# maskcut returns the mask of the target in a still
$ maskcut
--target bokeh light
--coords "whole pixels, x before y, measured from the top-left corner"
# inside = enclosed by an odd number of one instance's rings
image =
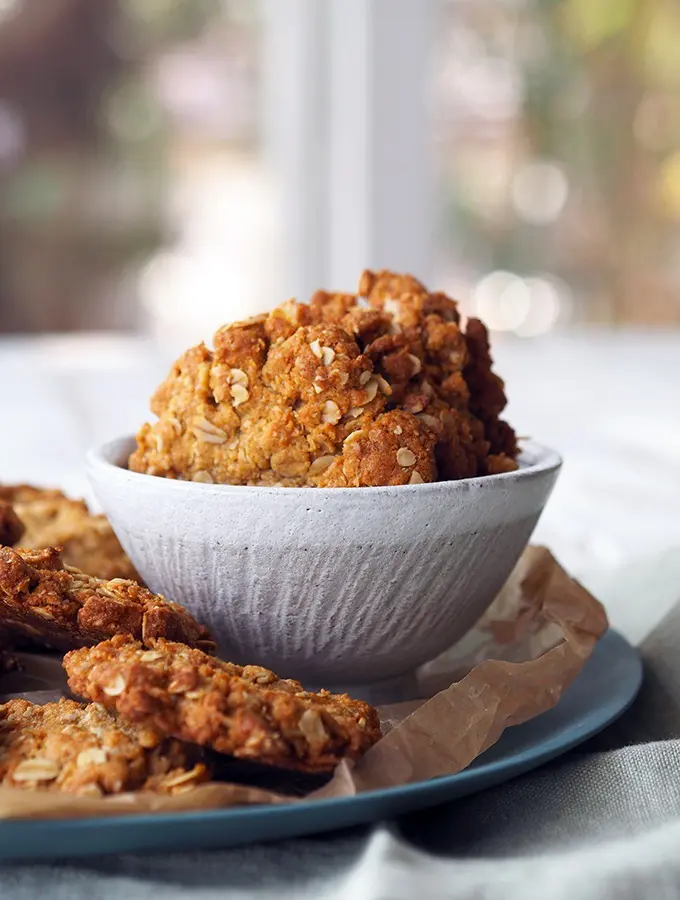
[[[512,184],[512,197],[513,205],[518,215],[531,224],[542,225],[554,221],[561,213],[567,200],[569,188],[565,173],[557,164],[547,161],[531,161],[518,169],[514,176]]]
[[[518,276],[502,269],[489,274],[480,280],[474,291],[474,302],[475,314],[485,322],[491,330],[506,331],[516,331],[525,320],[530,308],[530,295],[526,283]]]
[[[253,303],[246,271],[242,268],[230,265],[230,261],[217,252],[209,252],[190,254],[178,250],[159,253],[147,262],[140,273],[138,287],[140,299],[153,324],[154,332],[171,336],[181,336],[191,342],[207,339],[226,320],[245,318],[251,314]]]
[[[474,288],[472,313],[484,320],[492,331],[512,332],[522,337],[536,337],[553,330],[560,321],[565,321],[569,318],[572,306],[570,290],[564,281],[551,275],[544,274],[523,278],[516,274],[502,270],[496,270],[483,277]]]
[[[565,308],[568,289],[566,285],[559,286],[554,280],[543,277],[531,277],[526,279],[525,284],[529,294],[529,306],[525,318],[516,329],[516,333],[523,337],[535,337],[547,333],[555,328],[560,318],[565,318],[567,312]]]
[[[592,50],[627,29],[635,14],[638,0],[567,0],[563,5],[567,25],[575,40],[586,50]]]
[[[116,87],[104,101],[104,113],[107,125],[113,136],[122,141],[136,143],[148,140],[158,131],[162,123],[162,117],[158,104],[141,83],[130,81]]]
[[[0,0],[0,24],[18,13],[23,4],[23,0]]]

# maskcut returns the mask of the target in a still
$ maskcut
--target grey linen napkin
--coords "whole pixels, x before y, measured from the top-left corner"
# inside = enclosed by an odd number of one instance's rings
[[[680,601],[642,645],[647,677],[637,701],[619,722],[579,749],[534,772],[481,794],[372,828],[354,829],[336,834],[221,851],[173,855],[133,855],[47,863],[5,865],[0,874],[0,894],[8,900],[27,900],[48,892],[51,900],[166,898],[329,898],[333,900],[435,900],[439,898],[559,900],[651,897],[658,900],[680,894]]]

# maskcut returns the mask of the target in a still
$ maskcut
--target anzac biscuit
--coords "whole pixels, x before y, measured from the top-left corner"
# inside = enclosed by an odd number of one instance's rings
[[[0,501],[11,503],[22,526],[22,534],[10,539],[2,539],[2,511],[0,502],[0,544],[20,546],[32,549],[41,549],[56,546],[61,547],[64,562],[94,576],[105,579],[124,578],[140,581],[139,577],[129,559],[124,552],[105,515],[91,515],[84,501],[67,498],[61,491],[37,488],[30,485],[0,485]]]
[[[439,292],[431,293],[412,276],[384,272],[364,272],[356,295],[318,291],[307,305],[290,300],[269,314],[221,328],[214,337],[214,351],[202,344],[185,352],[152,398],[151,409],[159,421],[142,427],[128,465],[136,472],[204,483],[314,487],[350,487],[410,484],[483,475],[516,468],[517,446],[513,430],[498,417],[505,405],[503,383],[492,371],[486,332],[475,319],[463,330],[456,302]],[[403,459],[416,458],[412,464],[395,463],[395,452]],[[395,447],[391,436],[406,435]]]
[[[58,549],[28,550],[0,547],[0,628],[11,636],[28,638],[43,645],[64,650],[91,645],[117,634],[128,634],[144,641],[161,636],[212,650],[214,645],[207,629],[196,622],[186,610],[132,581],[117,579],[107,581],[95,578],[64,564]]]
[[[11,545],[17,542],[21,537],[25,530],[23,524],[17,515],[12,505],[4,500],[0,500],[0,545]]]
[[[209,779],[206,767],[197,761],[197,751],[174,740],[165,740],[151,730],[124,722],[98,704],[82,704],[66,699],[40,706],[17,698],[0,706],[0,783],[8,787],[57,791],[95,797],[128,791],[147,790],[172,794],[186,791]]]
[[[160,639],[145,647],[130,638],[119,636],[91,648],[73,651],[65,656],[64,664],[72,691],[115,710],[125,720],[154,729],[163,735],[191,742],[243,759],[308,772],[330,771],[343,758],[356,759],[381,737],[377,712],[366,703],[326,692],[309,693],[296,681],[279,679],[274,673],[257,666],[242,667],[210,657],[203,652]]]

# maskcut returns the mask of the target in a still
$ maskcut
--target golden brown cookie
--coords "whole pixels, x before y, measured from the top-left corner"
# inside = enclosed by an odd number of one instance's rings
[[[175,740],[164,740],[153,731],[124,722],[98,704],[82,704],[66,699],[40,706],[18,698],[0,706],[0,783],[8,787],[57,791],[95,797],[129,791],[148,790],[170,794],[184,792],[209,779],[206,767],[197,761],[196,748],[187,747]]]
[[[342,456],[338,457],[318,479],[318,486],[344,486],[348,487],[381,485],[418,484],[435,480],[435,466],[433,450],[435,443],[435,435],[429,428],[425,427],[413,416],[402,410],[392,410],[381,415],[355,431],[346,439]]]
[[[24,526],[13,507],[9,502],[0,499],[0,545],[11,545],[15,543],[20,539],[24,532]]]
[[[492,372],[486,333],[474,319],[463,332],[456,303],[441,293],[431,293],[413,277],[387,272],[364,272],[357,295],[316,292],[308,305],[289,301],[265,316],[221,328],[214,337],[214,351],[202,344],[185,352],[153,397],[151,407],[159,421],[142,426],[129,465],[133,471],[198,482],[255,485],[346,487],[394,485],[470,477],[516,468],[517,449],[513,430],[498,417],[506,402],[502,381]],[[409,464],[394,462],[398,451],[401,459],[416,458]],[[392,440],[402,432],[406,436],[401,444]]]
[[[21,543],[22,548],[39,549],[56,546],[61,547],[64,562],[97,577],[108,580],[114,578],[126,578],[139,581],[139,577],[129,559],[124,552],[105,516],[91,514],[83,500],[72,500],[58,490],[36,488],[30,485],[0,485],[0,501],[10,502],[23,527],[23,534],[11,540],[0,540],[5,545]],[[2,511],[0,502],[0,535],[2,531]]]
[[[208,747],[225,754],[262,763],[309,772],[329,771],[343,758],[356,759],[381,737],[377,712],[367,704],[344,695],[306,692],[297,681],[279,679],[274,673],[257,666],[238,666],[210,657],[203,652],[160,639],[151,642],[148,648],[121,635],[91,648],[73,651],[64,656],[64,664],[72,691],[115,710],[124,719],[153,729],[164,735]]]
[[[468,321],[465,336],[468,349],[468,361],[464,370],[464,375],[470,391],[470,411],[483,423],[486,438],[490,445],[490,453],[485,465],[486,473],[491,474],[516,468],[514,462],[518,452],[517,440],[513,429],[499,417],[507,402],[502,379],[492,371],[493,360],[491,356],[488,332],[484,324],[478,319],[473,318]]]
[[[144,641],[161,636],[210,649],[215,649],[207,628],[196,622],[186,610],[132,581],[117,579],[106,581],[92,577],[64,564],[58,549],[28,550],[0,547],[0,628],[11,636],[28,638],[40,644],[64,650],[94,644],[116,634],[128,634]]]

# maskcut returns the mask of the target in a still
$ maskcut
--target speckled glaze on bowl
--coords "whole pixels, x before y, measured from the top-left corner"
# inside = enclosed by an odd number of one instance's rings
[[[526,443],[518,472],[459,481],[396,487],[312,489],[243,487],[182,482],[130,472],[124,467],[135,441],[122,437],[88,454],[88,473],[92,486],[123,546],[151,589],[183,604],[214,632],[224,657],[234,662],[262,664],[283,676],[296,677],[309,686],[353,689],[355,693],[375,696],[383,683],[385,696],[407,695],[405,686],[414,670],[453,644],[481,617],[519,558],[553,488],[562,461],[556,453],[535,443]]]

